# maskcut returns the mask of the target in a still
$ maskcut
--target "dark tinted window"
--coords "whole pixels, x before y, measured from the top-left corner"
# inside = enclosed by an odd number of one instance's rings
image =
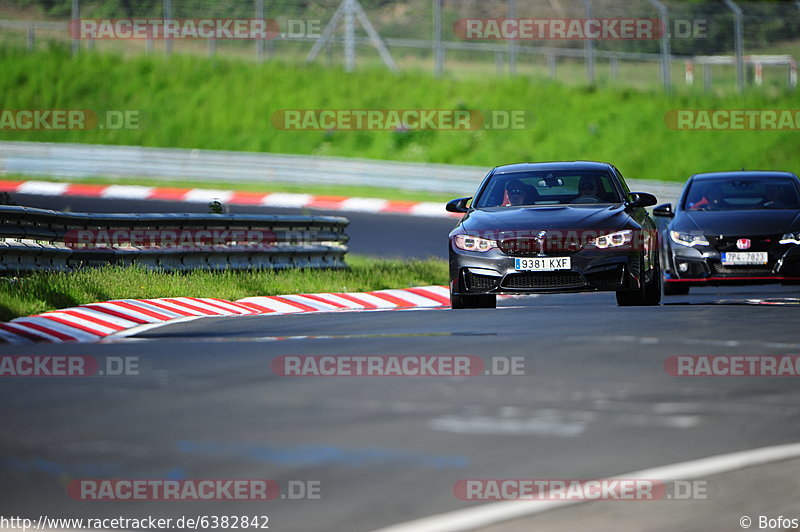
[[[503,207],[524,205],[528,206],[570,204],[605,204],[622,202],[612,177],[607,172],[593,172],[558,171],[554,172],[521,172],[494,175],[475,201],[475,208]]]
[[[732,178],[704,179],[694,181],[688,191],[684,204],[684,210],[743,210],[766,209],[800,209],[800,201],[795,180],[786,178],[741,179]]]

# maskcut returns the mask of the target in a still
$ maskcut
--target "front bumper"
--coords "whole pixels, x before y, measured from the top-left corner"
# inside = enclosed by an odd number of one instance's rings
[[[766,265],[751,265],[739,266],[723,265],[720,251],[711,246],[688,247],[672,244],[669,266],[664,269],[664,282],[691,286],[741,284],[763,284],[778,283],[793,284],[800,283],[800,246],[791,244],[785,245],[775,245],[765,250],[768,254],[768,261]]]
[[[457,249],[451,245],[450,256],[450,285],[452,293],[456,295],[556,293],[631,290],[640,288],[642,252],[634,251],[585,250],[576,252],[548,253],[553,257],[571,257],[571,269],[548,272],[516,271],[515,266],[515,257],[508,255],[497,249],[484,253],[470,252]]]

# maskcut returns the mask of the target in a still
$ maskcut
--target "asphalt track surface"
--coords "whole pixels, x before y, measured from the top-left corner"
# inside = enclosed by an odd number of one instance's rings
[[[210,318],[163,326],[132,337],[95,344],[0,347],[0,354],[78,354],[98,357],[139,357],[140,376],[5,380],[0,387],[0,515],[76,517],[238,515],[269,515],[271,531],[364,531],[477,504],[456,499],[452,487],[459,479],[486,478],[586,479],[603,477],[702,457],[800,440],[800,396],[796,378],[672,377],[663,369],[666,358],[675,355],[800,355],[798,287],[695,288],[689,296],[664,298],[665,305],[649,308],[617,308],[612,294],[554,295],[504,300],[497,310],[431,310]],[[257,478],[320,481],[321,500],[252,502],[92,502],[71,500],[64,485],[76,478],[198,479],[209,478]],[[526,374],[465,377],[280,377],[269,368],[275,357],[293,355],[465,355],[481,356],[488,365],[492,356],[522,357]],[[371,226],[374,242],[396,225],[418,220],[383,218]],[[415,245],[433,247],[439,236],[429,229],[414,239]],[[85,210],[76,200],[52,198],[51,209],[68,200],[74,210]]]

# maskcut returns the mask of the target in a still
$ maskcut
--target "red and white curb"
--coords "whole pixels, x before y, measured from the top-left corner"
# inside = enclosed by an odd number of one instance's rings
[[[34,181],[18,181],[0,180],[0,192],[50,196],[69,196],[92,197],[107,199],[180,201],[195,203],[206,203],[216,200],[224,204],[247,206],[258,206],[282,208],[304,208],[320,210],[385,214],[395,214],[430,217],[457,217],[458,215],[446,212],[443,203],[399,201],[371,198],[328,196],[294,193],[263,193],[193,188],[168,188],[132,185],[77,184],[62,182]]]
[[[115,335],[124,335],[129,329],[193,318],[231,316],[345,311],[390,310],[449,307],[449,289],[444,286],[429,286],[407,289],[391,289],[362,293],[330,293],[249,297],[234,302],[213,298],[180,297],[155,299],[129,299],[109,301],[78,306],[15,319],[10,322],[0,324],[0,342],[16,344],[39,343],[91,342]]]

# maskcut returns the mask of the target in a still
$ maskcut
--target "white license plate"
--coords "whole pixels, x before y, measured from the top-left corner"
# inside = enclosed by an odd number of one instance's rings
[[[722,253],[722,265],[764,265],[768,263],[768,252],[728,252],[726,253]]]
[[[568,270],[571,268],[571,259],[568,257],[561,258],[553,257],[542,257],[538,258],[515,258],[515,269],[518,271],[545,271]]]

